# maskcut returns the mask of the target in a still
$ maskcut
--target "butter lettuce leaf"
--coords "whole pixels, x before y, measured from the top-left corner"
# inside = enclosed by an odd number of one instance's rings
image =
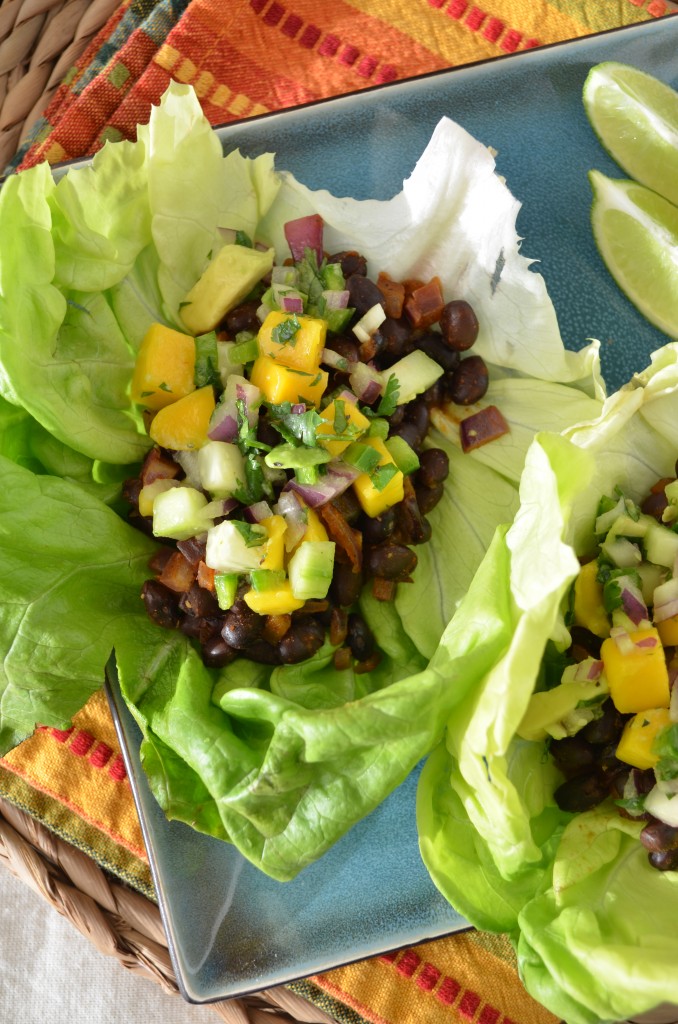
[[[637,839],[640,824],[621,819],[611,804],[576,816],[559,811],[552,794],[561,780],[542,743],[522,741],[515,733],[539,678],[547,644],[563,650],[570,644],[564,616],[569,588],[578,571],[578,555],[592,551],[598,498],[618,487],[638,502],[658,478],[673,475],[678,447],[678,346],[673,342],[652,355],[650,366],[605,402],[599,417],[574,425],[560,434],[539,433],[529,448],[520,485],[520,506],[511,527],[498,533],[453,620],[459,633],[487,615],[493,660],[470,679],[466,697],[455,706],[447,722],[444,739],[428,760],[420,779],[417,808],[421,853],[433,880],[450,902],[476,926],[510,933],[517,947],[520,971],[530,992],[559,1017],[575,1024],[632,1017],[665,1001],[678,1002],[678,981],[669,965],[678,953],[674,922],[677,875],[652,869]],[[504,597],[499,611],[497,593],[482,582],[489,580]]]

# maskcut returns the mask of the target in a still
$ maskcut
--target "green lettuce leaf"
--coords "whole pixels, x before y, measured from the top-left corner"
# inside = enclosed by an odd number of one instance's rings
[[[460,629],[453,616],[499,525],[514,516],[524,455],[536,430],[556,430],[597,417],[604,394],[595,342],[576,353],[564,350],[544,283],[520,252],[515,220],[520,207],[496,173],[489,151],[445,118],[400,194],[387,202],[358,202],[310,191],[274,170],[271,154],[250,160],[236,151],[225,156],[191,89],[173,82],[134,143],[106,145],[88,166],[69,169],[55,183],[44,165],[9,180],[0,195],[0,411],[9,426],[0,473],[8,515],[0,528],[9,551],[29,507],[44,508],[50,534],[31,527],[0,574],[7,698],[0,703],[0,737],[6,749],[37,721],[65,723],[91,691],[114,648],[122,692],[143,733],[142,757],[153,791],[168,815],[235,844],[248,859],[276,878],[290,878],[385,798],[438,742],[456,705],[464,702],[471,681],[496,658],[496,631],[509,643],[501,596],[491,623],[481,615]],[[403,277],[440,275],[447,294],[465,294],[475,306],[482,326],[477,349],[489,362],[492,384],[487,399],[502,408],[511,433],[472,454],[462,455],[455,418],[438,415],[431,441],[447,450],[452,470],[442,501],[432,514],[433,541],[417,549],[421,565],[391,606],[364,595],[361,607],[385,654],[372,673],[336,672],[328,647],[305,664],[270,669],[239,660],[223,671],[208,670],[185,636],[160,629],[147,620],[139,593],[152,543],[136,535],[100,499],[115,503],[121,479],[145,453],[149,440],[127,394],[135,353],[149,324],[157,319],[180,327],[180,305],[229,228],[275,244],[279,260],[288,254],[282,226],[287,218],[312,210],[324,215],[328,248],[358,248],[367,254],[371,268]]]
[[[537,682],[548,643],[564,650],[570,641],[563,616],[569,588],[579,569],[577,556],[593,549],[597,500],[617,486],[638,502],[657,478],[673,475],[678,445],[678,346],[673,342],[654,354],[649,368],[606,402],[599,416],[557,434],[539,433],[528,451],[520,486],[521,503],[511,528],[499,531],[454,619],[458,632],[487,617],[485,643],[494,646],[491,662],[469,678],[467,696],[452,709],[443,740],[428,760],[420,780],[417,811],[422,856],[437,887],[474,925],[511,933],[517,946],[521,973],[530,992],[557,1015],[575,1024],[632,1017],[664,1001],[678,1002],[678,980],[669,965],[678,953],[674,921],[676,874],[653,870],[637,840],[640,824],[624,820],[607,804],[577,817],[559,811],[552,796],[560,778],[541,743],[521,741],[515,733]]]

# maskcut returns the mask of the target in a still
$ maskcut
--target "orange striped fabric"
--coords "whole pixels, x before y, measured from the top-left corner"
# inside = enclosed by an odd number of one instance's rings
[[[69,73],[11,167],[23,169],[43,160],[53,163],[94,153],[104,142],[133,137],[172,78],[192,84],[210,121],[216,125],[435,71],[671,14],[678,8],[667,0],[423,0],[218,0],[125,0]],[[526,994],[519,980],[512,950],[505,938],[469,932],[318,975],[293,987],[346,1024],[551,1024],[555,1019]],[[98,693],[63,732],[44,728],[1,760],[0,792],[141,890],[152,892],[143,840],[105,697]]]

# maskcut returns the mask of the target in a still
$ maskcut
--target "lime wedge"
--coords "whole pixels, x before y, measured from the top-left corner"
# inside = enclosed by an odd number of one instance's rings
[[[657,192],[672,202],[678,204],[678,93],[666,84],[639,70],[617,62],[604,62],[592,68],[583,86],[583,103],[590,122],[602,145],[629,176]]]
[[[633,181],[611,179],[597,171],[590,171],[589,178],[593,192],[591,219],[594,238],[602,258],[615,281],[630,300],[650,322],[673,339],[678,338],[678,208],[651,190]]]

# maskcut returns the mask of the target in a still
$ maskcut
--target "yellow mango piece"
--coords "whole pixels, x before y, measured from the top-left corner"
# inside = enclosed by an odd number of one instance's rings
[[[361,473],[353,483],[353,488],[361,506],[366,514],[373,518],[403,499],[404,495],[403,474],[398,470],[382,490],[375,487],[368,473]],[[381,456],[378,466],[382,466],[390,463],[396,465],[382,439],[377,437],[363,437],[360,443],[369,445],[377,450]]]
[[[677,614],[655,624],[663,645],[666,646],[674,646],[678,645],[678,614]]]
[[[155,443],[166,448],[179,451],[197,449],[206,443],[210,419],[215,407],[214,391],[210,385],[196,390],[157,412],[151,423],[149,433]]]
[[[672,724],[668,709],[664,708],[653,708],[637,714],[627,722],[616,750],[616,755],[618,759],[640,769],[652,768],[657,762],[659,758],[653,751],[654,742],[659,732],[668,726]]]
[[[278,585],[267,590],[261,591],[249,590],[244,594],[243,599],[250,609],[260,615],[277,615],[288,614],[302,607],[305,603],[302,599],[295,598],[292,592],[289,580],[284,580]]]
[[[193,337],[174,330],[156,322],[148,330],[141,344],[134,369],[131,386],[131,401],[157,411],[194,391],[195,353],[195,343]]]
[[[261,520],[260,524],[266,528],[268,536],[265,546],[265,556],[261,564],[261,569],[270,570],[279,570],[284,568],[284,556],[285,552],[284,537],[287,527],[284,517],[278,515],[274,515]]]
[[[320,435],[319,444],[327,450],[333,458],[337,457],[355,440],[369,428],[369,419],[361,412],[356,403],[344,400],[344,412],[347,422],[357,430],[353,437],[346,441],[330,440],[324,441]],[[336,400],[334,400],[319,414],[326,422],[318,424],[316,432],[318,435],[335,433],[335,428]]]
[[[601,638],[607,638],[610,633],[610,622],[603,603],[603,588],[596,578],[598,570],[597,559],[582,566],[574,585],[574,617],[575,623],[589,630],[595,635]]]
[[[266,355],[260,355],[253,364],[250,376],[250,382],[259,388],[267,401],[278,404],[286,401],[295,404],[299,402],[317,406],[327,386],[329,377],[327,372],[319,369],[313,372],[288,367]]]
[[[670,694],[668,673],[664,650],[658,633],[654,627],[629,633],[634,648],[628,653],[623,651],[612,636],[602,642],[601,657],[614,706],[622,713],[633,713],[669,706]]]
[[[267,355],[286,366],[314,373],[318,369],[326,337],[327,325],[324,320],[285,312],[273,311],[268,314],[261,327],[258,334],[259,350],[261,354]],[[275,341],[274,331],[294,316],[301,326],[288,342]]]

